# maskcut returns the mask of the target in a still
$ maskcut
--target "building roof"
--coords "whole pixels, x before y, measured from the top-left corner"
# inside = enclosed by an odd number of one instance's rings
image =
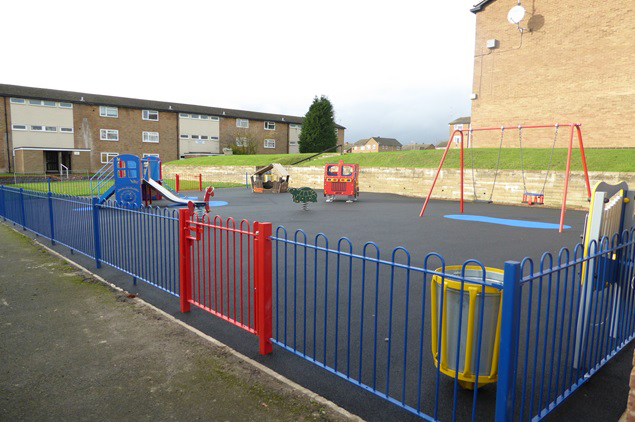
[[[359,140],[353,145],[360,146],[365,145],[366,143],[372,139],[376,141],[379,145],[390,146],[402,146],[402,144],[397,140],[393,138],[371,137],[371,138]]]
[[[42,99],[76,103],[81,104],[102,105],[153,110],[169,112],[179,112],[211,115],[223,117],[240,118],[267,121],[273,121],[296,124],[302,124],[304,118],[300,116],[293,116],[214,107],[147,100],[68,91],[3,84],[0,84],[0,96],[10,96],[23,98]],[[345,129],[342,125],[334,124],[338,129]]]
[[[474,4],[473,8],[469,10],[473,13],[476,13],[482,10],[482,8],[493,0],[483,0],[481,1],[475,5]]]
[[[460,124],[470,124],[471,120],[471,117],[469,116],[465,117],[460,117],[448,123],[449,125]]]

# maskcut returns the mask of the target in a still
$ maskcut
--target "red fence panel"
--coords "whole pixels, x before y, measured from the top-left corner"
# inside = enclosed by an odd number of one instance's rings
[[[211,218],[206,214],[199,216],[186,209],[180,209],[180,215],[181,311],[188,312],[192,304],[226,321],[260,337],[259,348],[261,354],[271,353],[272,313],[272,284],[271,223],[253,223],[243,220],[238,223],[231,217],[224,220],[219,216]]]

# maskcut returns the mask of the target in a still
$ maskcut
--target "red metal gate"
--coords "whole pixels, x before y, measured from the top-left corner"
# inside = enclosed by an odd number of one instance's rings
[[[254,222],[252,226],[246,219],[237,224],[231,217],[224,220],[218,216],[211,219],[208,215],[198,216],[189,209],[179,209],[180,242],[180,298],[181,312],[190,312],[190,303],[259,337],[259,354],[271,354],[272,320],[272,292],[271,223]]]

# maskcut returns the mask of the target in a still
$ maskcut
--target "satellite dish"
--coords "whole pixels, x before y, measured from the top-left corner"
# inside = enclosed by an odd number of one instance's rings
[[[521,5],[517,5],[512,8],[508,13],[507,20],[508,18],[509,23],[517,25],[521,22],[525,15],[525,10]]]

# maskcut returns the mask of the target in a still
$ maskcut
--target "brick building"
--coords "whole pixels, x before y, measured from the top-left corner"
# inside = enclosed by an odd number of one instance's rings
[[[253,153],[297,153],[303,117],[274,114],[174,103],[0,84],[0,131],[2,135],[0,147],[0,172],[36,173],[58,172],[62,169],[78,172],[95,172],[115,155],[126,153],[142,156],[159,156],[164,162],[194,156],[222,154],[224,148],[249,143]],[[339,145],[344,143],[344,127],[337,125]]]
[[[526,12],[518,26],[508,22],[507,14],[517,1],[483,0],[471,9],[476,16],[476,30],[471,118],[472,127],[498,127],[502,125],[516,125],[570,123],[581,122],[585,147],[635,147],[635,140],[623,129],[632,127],[635,122],[635,72],[629,52],[633,50],[635,27],[632,22],[633,0],[613,0],[609,2],[562,0],[538,0],[522,2]],[[551,147],[555,130],[523,131],[523,146]],[[480,133],[474,133],[474,147],[498,147],[499,133]],[[505,133],[505,147],[518,145],[518,133]],[[562,127],[557,146],[564,147],[569,134]]]
[[[372,137],[368,139],[363,139],[356,142],[353,146],[351,152],[354,153],[366,153],[377,152],[398,151],[402,149],[402,144],[397,140],[393,138]]]

